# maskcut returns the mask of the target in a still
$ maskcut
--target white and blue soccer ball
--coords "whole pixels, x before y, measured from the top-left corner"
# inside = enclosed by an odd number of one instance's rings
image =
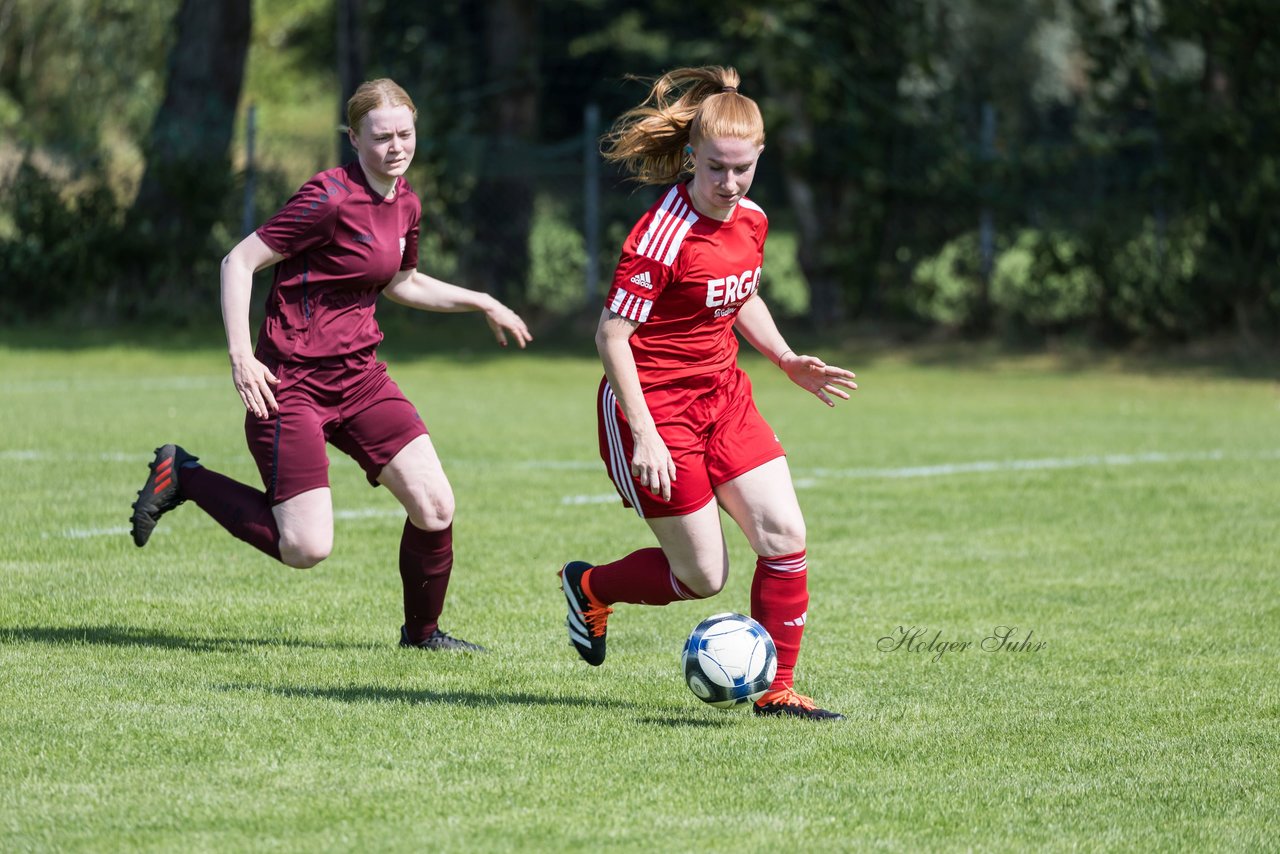
[[[684,676],[691,691],[702,701],[716,707],[727,708],[755,701],[769,688],[777,672],[777,657],[775,644],[766,630],[752,618],[738,613],[722,613],[707,618],[696,626],[687,639],[682,656]]]

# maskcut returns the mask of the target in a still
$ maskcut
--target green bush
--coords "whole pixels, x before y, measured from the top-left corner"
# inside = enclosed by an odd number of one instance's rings
[[[1063,233],[1025,229],[1019,232],[1012,245],[996,257],[992,272],[990,298],[995,315],[1005,322],[1041,330],[1058,329],[1096,317],[1102,293],[1101,279],[1088,260],[1078,240]]]
[[[1197,223],[1186,221],[1171,224],[1161,233],[1152,219],[1147,218],[1136,234],[1111,251],[1106,267],[1107,308],[1110,319],[1126,333],[1139,336],[1179,336],[1196,333],[1209,326],[1207,295],[1198,287],[1197,274],[1199,257],[1205,243],[1204,228]]]
[[[792,231],[770,230],[765,249],[765,262],[762,274],[762,294],[774,315],[793,318],[806,316],[809,306],[809,286],[798,260],[798,238]]]
[[[970,232],[959,236],[944,245],[936,255],[922,259],[914,269],[906,303],[915,314],[934,323],[950,327],[963,327],[977,320],[983,305],[983,286],[981,272],[981,251],[978,233]]]
[[[569,221],[561,204],[546,195],[536,198],[529,236],[529,269],[527,285],[529,301],[536,306],[557,313],[569,313],[583,305],[587,257],[583,236]]]
[[[8,203],[9,226],[0,240],[0,312],[9,320],[68,315],[83,311],[92,312],[102,301],[102,289],[114,272],[120,232],[121,211],[110,189],[100,179],[87,179],[75,192],[60,186],[24,158],[3,190]]]

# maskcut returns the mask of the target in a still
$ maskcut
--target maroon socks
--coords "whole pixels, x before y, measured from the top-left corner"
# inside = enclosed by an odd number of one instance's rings
[[[280,561],[279,534],[270,504],[265,493],[201,466],[195,465],[182,468],[179,474],[181,493],[184,498],[193,501],[234,536],[246,542],[275,559]]]
[[[436,630],[445,599],[453,564],[452,525],[440,531],[425,531],[416,527],[406,519],[400,547],[399,565],[403,586],[406,631],[410,642],[419,644]]]

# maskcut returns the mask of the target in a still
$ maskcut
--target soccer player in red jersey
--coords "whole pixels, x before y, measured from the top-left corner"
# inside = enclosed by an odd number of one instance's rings
[[[373,314],[380,294],[418,309],[445,312],[481,311],[503,347],[509,335],[522,349],[532,337],[520,317],[489,295],[449,284],[417,272],[421,202],[403,177],[414,156],[416,110],[407,92],[388,78],[363,83],[348,102],[348,136],[358,155],[356,162],[315,174],[276,215],[232,249],[221,264],[221,302],[234,384],[246,409],[245,434],[266,490],[256,490],[204,467],[181,447],[171,444],[159,448],[131,517],[134,543],[145,546],[160,516],[190,499],[237,537],[291,567],[308,568],[327,558],[333,546],[333,518],[326,441],[357,460],[372,486],[385,485],[408,511],[399,549],[405,616],[400,645],[425,649],[481,652],[485,649],[441,631],[439,621],[453,564],[452,527],[455,498],[423,420],[376,359],[376,347],[383,337]],[[250,341],[249,312],[253,272],[276,266],[256,350]]]
[[[622,116],[607,137],[605,157],[626,167],[641,183],[668,186],[625,241],[595,337],[605,371],[597,399],[600,452],[619,495],[651,526],[661,548],[642,549],[605,565],[570,560],[560,571],[570,639],[584,661],[597,666],[605,659],[607,618],[616,602],[656,605],[716,595],[727,581],[728,557],[718,509],[723,507],[743,531],[758,557],[751,592],[751,615],[771,633],[778,652],[777,678],[753,707],[754,713],[820,720],[843,719],[793,689],[793,675],[808,611],[806,530],[783,449],[754,404],[748,377],[737,366],[737,331],[800,386],[830,406],[856,388],[853,373],[790,349],[758,293],[768,222],[762,210],[746,198],[764,142],[763,121],[756,103],[738,92],[739,75],[729,67],[676,69],[657,79],[645,101]],[[692,170],[691,181],[675,183]]]

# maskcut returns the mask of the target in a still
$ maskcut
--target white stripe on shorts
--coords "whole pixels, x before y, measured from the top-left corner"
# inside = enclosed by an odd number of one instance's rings
[[[616,414],[616,398],[607,380],[603,386],[600,402],[600,411],[605,427],[610,459],[608,465],[609,474],[620,494],[625,497],[640,517],[645,517],[630,470],[621,439],[620,429]]]

